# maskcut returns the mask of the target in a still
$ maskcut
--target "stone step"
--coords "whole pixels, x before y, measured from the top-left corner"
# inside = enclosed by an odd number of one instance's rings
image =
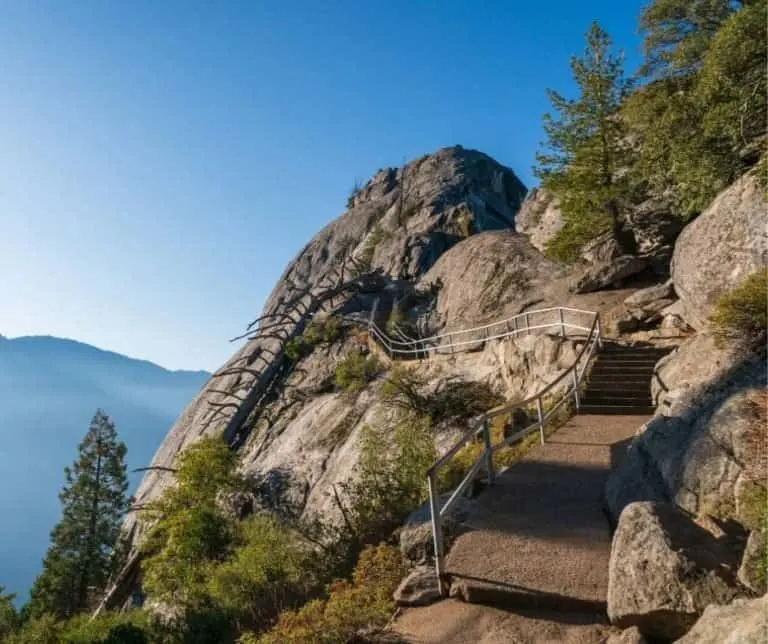
[[[628,378],[618,378],[614,376],[602,376],[588,378],[586,390],[594,389],[644,391],[650,392],[650,388],[651,379],[646,377]]]
[[[479,604],[509,611],[521,610],[554,611],[565,613],[586,613],[605,614],[607,606],[605,601],[572,597],[556,593],[538,591],[510,584],[495,583],[484,580],[455,576],[451,578],[450,595],[470,604]]]
[[[630,405],[584,404],[580,406],[579,414],[609,415],[644,415],[646,416],[655,414],[655,408],[649,405],[645,406],[641,405]]]
[[[591,398],[580,401],[581,408],[591,409],[595,407],[613,406],[628,407],[637,407],[643,409],[647,409],[653,405],[649,398],[622,398],[608,399]]]
[[[629,364],[597,364],[592,368],[591,373],[598,373],[610,371],[611,372],[620,372],[622,371],[636,373],[644,373],[653,374],[653,368],[645,365]]]
[[[589,389],[581,398],[582,402],[586,403],[591,400],[600,401],[608,401],[611,405],[611,401],[630,400],[634,400],[641,401],[645,404],[651,404],[651,396],[649,391],[633,391],[611,390],[593,390]]]

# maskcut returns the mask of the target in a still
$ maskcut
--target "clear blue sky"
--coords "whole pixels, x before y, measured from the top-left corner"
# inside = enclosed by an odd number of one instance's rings
[[[583,33],[596,17],[625,51],[630,69],[640,57],[636,23],[641,2],[390,0],[386,2],[258,0],[239,2],[75,0],[2,0],[0,8],[0,332],[5,335],[49,334],[73,338],[175,368],[216,368],[234,349],[229,343],[257,313],[286,263],[322,225],[341,213],[349,188],[377,170],[454,143],[482,150],[514,169],[529,187],[548,87],[569,92],[568,57],[583,50]]]

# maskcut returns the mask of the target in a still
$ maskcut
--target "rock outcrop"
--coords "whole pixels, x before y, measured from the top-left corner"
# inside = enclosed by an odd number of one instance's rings
[[[631,231],[635,241],[636,252],[647,259],[652,269],[659,277],[664,278],[668,277],[673,250],[673,245],[683,226],[680,218],[672,214],[667,203],[662,200],[652,198],[645,201],[632,209],[627,218],[627,224]]]
[[[535,248],[544,253],[549,242],[564,226],[557,197],[547,190],[542,188],[535,188],[527,195],[515,219],[515,230],[526,236]]]
[[[734,288],[748,275],[768,263],[768,236],[765,231],[766,211],[767,206],[764,194],[755,175],[745,175],[723,191],[703,213],[683,230],[675,245],[671,269],[675,290],[684,308],[683,318],[697,330],[706,330],[708,317],[718,296]]]
[[[671,640],[684,635],[709,604],[727,604],[739,595],[740,590],[733,570],[724,565],[727,555],[713,535],[698,525],[672,505],[642,502],[629,505],[622,512],[613,542],[609,569],[608,614],[613,624],[623,628],[635,626],[647,637]]]
[[[768,572],[767,568],[768,550],[768,541],[765,528],[752,530],[749,535],[738,572],[738,579],[743,585],[758,594],[765,594],[768,590]],[[762,508],[764,512],[768,513],[768,508]]]
[[[155,468],[171,467],[177,454],[203,435],[223,435],[239,447],[243,471],[252,477],[263,501],[294,517],[306,512],[332,512],[333,503],[326,496],[330,485],[348,477],[357,459],[356,440],[362,424],[388,423],[388,411],[374,403],[374,389],[361,391],[353,401],[332,389],[333,369],[355,340],[343,338],[331,346],[317,348],[296,368],[283,358],[286,341],[300,334],[310,319],[332,311],[343,314],[369,310],[378,299],[380,314],[412,293],[415,282],[426,274],[447,250],[478,232],[511,228],[526,190],[512,172],[480,152],[453,147],[420,158],[401,168],[380,170],[350,198],[347,211],[320,231],[287,267],[264,306],[266,321],[254,327],[254,335],[224,364],[179,417],[151,462]],[[135,495],[139,506],[157,497],[174,478],[161,468],[148,471]],[[132,516],[125,526],[137,541],[141,527]],[[470,377],[475,367],[465,362],[461,377]],[[491,364],[474,374],[482,380],[491,369]],[[460,377],[449,370],[443,378]],[[372,274],[373,278],[358,279],[354,276]],[[497,360],[488,353],[481,360]]]
[[[525,236],[508,231],[497,231],[474,235],[443,255],[418,283],[418,288],[424,290],[435,289],[437,293],[429,328],[441,331],[464,327],[485,321],[494,321],[530,308],[562,303],[568,294],[563,268],[545,257],[531,245]]]
[[[768,595],[757,599],[738,599],[728,606],[712,605],[708,606],[702,616],[688,633],[676,642],[679,644],[764,644],[768,639]]]
[[[767,376],[761,360],[738,360],[725,351],[715,348],[712,338],[699,334],[660,361],[652,390],[659,413],[641,429],[629,447],[627,457],[610,476],[606,488],[607,509],[616,521],[624,507],[634,501],[673,502],[692,514],[708,513],[719,516],[731,508],[736,509],[739,487],[743,481],[756,479],[753,469],[755,432],[760,430],[760,420],[755,414],[759,404],[756,400],[765,390]]]

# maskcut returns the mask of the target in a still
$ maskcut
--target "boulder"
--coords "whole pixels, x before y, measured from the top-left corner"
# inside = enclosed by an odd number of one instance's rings
[[[420,566],[415,569],[403,580],[395,591],[393,597],[396,603],[401,606],[422,606],[431,604],[441,599],[441,594],[436,574],[434,568],[429,566]]]
[[[765,529],[761,530],[754,530],[750,532],[738,572],[738,578],[741,583],[756,593],[765,594],[768,590],[768,572],[766,568],[768,557],[768,542]]]
[[[755,599],[737,599],[727,606],[711,605],[706,608],[702,616],[685,636],[678,640],[676,644],[765,644],[768,640],[768,595]]]
[[[662,320],[664,311],[670,307],[674,302],[674,292],[671,280],[667,282],[636,291],[624,301],[624,305],[633,317],[644,324]]]
[[[697,330],[707,329],[708,318],[718,297],[734,288],[747,276],[768,263],[768,236],[765,232],[766,199],[755,175],[745,175],[718,195],[709,207],[682,231],[676,242],[671,267],[675,290],[684,307],[684,319]]]
[[[432,331],[466,328],[479,321],[495,321],[503,318],[503,311],[520,312],[536,296],[537,308],[562,303],[568,295],[567,283],[562,278],[565,269],[543,255],[533,247],[526,236],[510,231],[492,231],[474,235],[458,244],[442,255],[435,264],[417,284],[417,289],[423,292],[434,290],[437,294],[430,325]]]
[[[401,528],[399,537],[401,553],[406,560],[414,564],[424,564],[434,559],[434,545],[432,531],[430,506],[427,501],[410,514]],[[447,541],[456,536],[462,521],[467,517],[468,504],[472,502],[463,497],[443,518],[443,533]],[[447,493],[441,496],[441,507],[448,499],[451,494]]]
[[[627,222],[635,240],[637,253],[647,257],[654,271],[657,275],[666,277],[669,273],[669,266],[673,251],[673,245],[683,226],[681,219],[670,212],[669,206],[665,201],[657,199],[649,199],[634,208],[627,216]]]
[[[607,264],[625,254],[619,242],[612,233],[603,233],[585,245],[581,251],[581,258],[589,264]]]
[[[607,602],[608,616],[613,624],[622,628],[635,626],[647,637],[668,640],[680,637],[688,631],[709,604],[727,604],[740,594],[740,588],[732,570],[723,565],[723,555],[718,542],[711,533],[698,525],[673,505],[647,502],[629,504],[621,514],[611,549]]]
[[[527,237],[532,245],[541,252],[545,252],[548,242],[565,226],[561,214],[559,200],[548,190],[541,188],[534,188],[528,194],[515,218],[515,230]]]
[[[632,255],[622,255],[613,259],[598,262],[586,268],[583,274],[574,287],[574,293],[587,293],[617,286],[625,279],[641,272],[647,267],[648,263],[646,259]]]
[[[766,366],[761,360],[741,361],[715,346],[712,338],[701,334],[692,338],[657,363],[652,384],[652,395],[657,407],[657,415],[641,428],[628,447],[626,455],[610,473],[606,486],[606,506],[613,521],[617,520],[623,508],[633,501],[671,501],[693,514],[707,513],[722,517],[737,506],[737,488],[742,479],[755,477],[744,469],[753,460],[755,451],[750,445],[755,426],[755,399],[766,386]]]

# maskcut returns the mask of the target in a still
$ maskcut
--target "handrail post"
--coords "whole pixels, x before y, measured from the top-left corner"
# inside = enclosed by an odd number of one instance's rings
[[[529,332],[530,326],[529,315],[527,312],[525,315],[525,328],[526,332]]]
[[[431,473],[428,475],[429,495],[435,562],[435,569],[440,593],[445,597],[445,590],[443,582],[444,568],[444,562],[442,522],[440,514],[440,508],[436,477],[436,473]]]
[[[537,409],[538,419],[540,431],[540,442],[542,446],[545,442],[544,433],[544,418],[542,402],[541,397],[538,397],[536,401],[537,405]]]
[[[603,344],[602,339],[601,324],[600,317],[599,313],[596,313],[596,322],[597,342],[598,348],[602,348]]]
[[[483,424],[483,436],[485,448],[485,452],[486,466],[488,478],[488,484],[493,485],[495,481],[495,474],[494,469],[490,430],[488,417],[485,417]]]
[[[574,396],[575,406],[577,413],[580,408],[580,404],[579,383],[577,374],[578,366],[574,364],[574,369],[572,372],[572,380]]]
[[[561,334],[564,339],[566,336],[565,326],[564,319],[564,313],[562,307],[558,308],[559,315],[559,319],[561,330]]]

